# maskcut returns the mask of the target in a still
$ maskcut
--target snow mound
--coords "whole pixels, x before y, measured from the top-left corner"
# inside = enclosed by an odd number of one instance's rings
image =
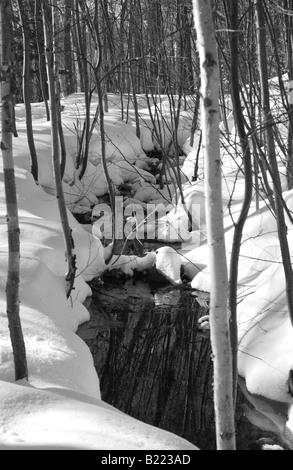
[[[156,250],[156,269],[174,285],[182,285],[181,276],[181,264],[182,262],[180,254],[171,247],[167,246],[165,247],[161,247]]]
[[[198,450],[197,448],[183,439],[165,431],[154,428],[120,412],[99,399],[78,391],[52,387],[38,389],[22,381],[15,384],[6,384],[0,390],[0,401],[10,406],[2,407],[1,420],[5,434],[0,443],[0,449],[5,450],[27,449],[42,450],[122,450],[126,449],[137,450],[177,450]]]

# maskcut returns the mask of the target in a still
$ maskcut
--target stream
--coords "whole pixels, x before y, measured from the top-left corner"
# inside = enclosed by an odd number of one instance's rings
[[[208,313],[208,294],[194,292],[186,282],[180,288],[169,285],[164,286],[152,281],[128,279],[128,280],[107,279],[103,284],[98,280],[93,280],[90,284],[93,294],[86,306],[90,312],[90,320],[79,327],[78,334],[90,348],[100,383],[102,399],[127,414],[147,423],[174,433],[188,440],[203,450],[212,450],[216,448],[213,400],[211,349],[209,335],[204,336],[197,326],[198,319]],[[240,393],[238,400],[239,404],[236,415],[237,450],[246,449],[247,443],[264,435],[261,431],[251,425],[241,411],[242,397]]]

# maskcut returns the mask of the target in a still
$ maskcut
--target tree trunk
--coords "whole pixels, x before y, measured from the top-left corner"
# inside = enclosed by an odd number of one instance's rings
[[[137,85],[136,87],[137,79],[137,73],[135,73],[133,69],[137,70],[137,64],[130,60],[129,63],[129,73],[131,81],[132,88],[133,102],[135,119],[136,131],[136,136],[140,139],[140,123],[138,107],[137,96]],[[129,58],[135,58],[135,45],[134,41],[135,35],[135,17],[132,12],[130,18],[130,22],[129,33],[128,44]],[[136,13],[138,12],[133,12]],[[133,7],[134,10],[134,6]]]
[[[250,149],[247,135],[245,131],[244,120],[241,104],[239,88],[239,81],[238,42],[239,31],[238,26],[238,3],[233,0],[231,2],[230,19],[227,18],[229,26],[230,35],[229,37],[231,53],[231,72],[232,94],[233,110],[236,127],[242,151],[245,180],[245,192],[240,214],[234,227],[234,231],[231,256],[230,261],[229,286],[230,331],[232,352],[233,370],[233,384],[234,406],[236,405],[237,391],[238,368],[237,364],[238,346],[237,307],[238,275],[238,264],[243,230],[249,211],[252,195],[252,169]]]
[[[12,75],[11,60],[11,46],[10,25],[11,21],[9,0],[0,0],[0,35],[1,45],[0,49],[1,83],[2,123],[1,148],[2,152],[5,190],[7,213],[8,237],[8,272],[6,288],[7,314],[14,360],[15,374],[15,380],[28,379],[28,372],[25,345],[22,330],[19,312],[19,293],[20,271],[20,249],[19,228],[17,198],[13,158],[12,143],[13,121],[12,114],[13,103],[11,91],[11,79]]]
[[[276,156],[273,129],[274,122],[270,107],[270,102],[267,67],[266,40],[265,25],[263,5],[261,0],[254,0],[256,18],[257,40],[260,77],[263,120],[263,125],[265,129],[265,143],[272,175],[274,191],[275,205],[275,210],[277,222],[279,240],[286,282],[287,303],[292,327],[293,325],[293,275],[290,252],[287,237],[287,229],[284,214],[284,204],[279,173]]]
[[[45,104],[46,114],[47,121],[50,121],[50,114],[48,102],[47,98],[46,75],[43,70],[44,66],[41,50],[40,43],[40,38],[39,15],[39,4],[38,0],[35,0],[35,7],[34,16],[36,36],[36,41],[38,54],[39,70],[39,74],[41,90],[44,103]]]
[[[78,78],[79,90],[77,91],[83,92],[85,91],[84,76],[84,68],[82,54],[86,54],[86,44],[85,25],[85,21],[83,21],[82,26],[82,32],[81,28],[79,8],[79,0],[74,0],[73,5],[73,13],[74,17],[73,19],[74,27],[72,30],[73,41],[75,46],[77,67],[78,74],[79,80]],[[82,50],[80,50],[80,43],[81,45]],[[82,41],[81,36],[83,39]]]
[[[31,161],[31,172],[35,180],[38,181],[38,166],[37,155],[35,146],[34,141],[32,121],[31,102],[32,89],[31,74],[31,66],[30,35],[30,31],[27,18],[25,12],[25,6],[22,0],[18,0],[18,6],[21,20],[23,39],[23,95],[25,107],[26,115],[26,122],[27,138],[30,151]]]
[[[101,71],[102,57],[102,46],[100,40],[99,15],[98,0],[95,0],[95,12],[92,24],[93,36],[95,43],[96,48],[98,52],[98,56],[94,71],[97,92],[98,96],[99,118],[99,126],[101,141],[101,150],[102,164],[105,177],[107,182],[112,212],[113,241],[113,246],[111,255],[107,262],[108,265],[112,257],[115,252],[118,241],[116,235],[116,229],[115,206],[115,199],[114,186],[109,173],[107,165],[106,152],[106,136],[104,124],[103,92],[101,84],[102,80],[100,75]]]
[[[79,141],[78,155],[76,161],[76,169],[80,169],[79,178],[81,180],[85,173],[88,161],[89,144],[91,135],[90,130],[91,129],[90,118],[91,95],[90,88],[90,79],[88,67],[87,52],[87,40],[85,32],[86,30],[86,20],[87,12],[85,6],[80,0],[76,0],[75,5],[75,15],[76,29],[77,49],[82,69],[83,79],[83,89],[85,100],[85,118],[81,135]]]
[[[58,121],[58,128],[59,138],[61,150],[61,160],[60,167],[61,181],[64,175],[66,164],[66,149],[61,116],[60,88],[59,71],[59,61],[57,57],[58,46],[58,42],[57,40],[59,31],[57,25],[57,0],[51,0],[52,9],[52,20],[53,42],[53,71],[55,83],[55,96],[57,113],[56,114]]]
[[[48,0],[42,0],[42,5],[44,21],[45,48],[46,52],[46,61],[49,89],[51,124],[51,136],[52,146],[53,168],[54,172],[57,198],[63,232],[65,240],[66,250],[66,256],[68,267],[68,271],[66,275],[66,295],[69,296],[73,288],[76,270],[74,250],[74,246],[68,219],[67,211],[63,191],[60,164],[59,138],[58,127],[58,119],[57,114],[58,110],[56,101],[55,82],[53,72],[53,44],[52,21],[52,17],[49,5]]]
[[[232,361],[227,305],[228,297],[228,280],[223,222],[223,217],[221,183],[221,169],[219,139],[219,71],[217,61],[217,49],[210,0],[193,0],[194,19],[196,28],[201,70],[201,100],[202,138],[205,162],[205,186],[207,225],[207,236],[209,248],[211,284],[210,313],[211,343],[213,354],[214,378],[214,400],[217,444],[217,450],[235,450],[235,434],[233,396]]]
[[[72,94],[75,90],[74,85],[73,60],[73,55],[71,39],[72,17],[72,0],[65,0],[65,4],[64,33],[64,43],[65,65],[65,96]]]
[[[292,19],[293,11],[293,0],[283,0],[284,11],[288,11],[288,14],[285,13],[286,36],[287,50],[288,77],[289,87],[288,92],[289,96],[288,109],[288,117],[289,121],[288,128],[288,134],[287,167],[287,173],[288,189],[293,189],[293,17]]]

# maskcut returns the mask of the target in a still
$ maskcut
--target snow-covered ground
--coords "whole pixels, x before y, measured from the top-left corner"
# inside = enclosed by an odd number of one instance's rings
[[[73,163],[77,153],[76,127],[80,127],[84,115],[83,96],[77,93],[64,100],[63,120],[67,153],[64,187],[77,260],[77,275],[70,299],[66,300],[64,278],[66,270],[63,238],[55,195],[51,162],[50,123],[46,122],[44,105],[40,103],[33,104],[34,130],[39,163],[39,187],[30,174],[29,154],[26,139],[24,106],[18,105],[16,109],[18,137],[13,139],[21,237],[21,265],[20,310],[28,360],[29,380],[16,383],[6,313],[5,289],[7,273],[7,232],[2,160],[0,164],[1,257],[0,270],[0,449],[23,448],[102,449],[197,449],[194,445],[179,437],[140,422],[118,411],[101,400],[99,382],[88,347],[76,334],[78,326],[90,318],[83,302],[92,292],[86,281],[98,276],[105,270],[111,247],[104,248],[100,239],[102,230],[112,218],[106,205],[99,199],[107,193],[107,185],[102,169],[99,132],[95,130],[90,146],[90,161],[84,179],[80,182]],[[129,218],[129,236],[135,223],[137,237],[144,222],[141,218],[141,208],[155,207],[160,216],[161,240],[178,240],[177,230],[184,244],[180,252],[164,247],[142,258],[122,256],[112,258],[110,267],[118,267],[131,276],[134,269],[144,270],[156,263],[158,269],[175,285],[181,284],[180,273],[182,268],[194,289],[209,291],[208,247],[206,243],[204,187],[202,154],[199,154],[199,178],[197,182],[192,181],[197,152],[198,134],[193,149],[189,144],[192,114],[184,112],[178,132],[178,140],[185,152],[180,158],[184,203],[171,171],[164,178],[171,184],[160,189],[151,169],[161,166],[156,158],[149,159],[144,152],[154,149],[156,141],[144,97],[140,98],[141,136],[136,138],[134,121],[130,118],[128,123],[122,121],[118,96],[110,95],[105,122],[107,137],[106,149],[109,172],[117,192],[117,209]],[[253,200],[242,243],[239,277],[239,373],[254,409],[248,408],[245,413],[257,426],[276,433],[293,449],[293,399],[288,390],[288,382],[293,366],[293,330],[287,313],[285,286],[278,243],[275,219],[263,200],[257,212]],[[233,223],[241,208],[244,184],[239,168],[240,162],[223,149],[222,156],[224,221],[226,232],[227,261],[230,254],[233,232]],[[172,137],[167,104],[161,107],[165,117],[161,124],[165,130],[164,143],[168,148]],[[95,224],[81,226],[71,213],[90,213]],[[146,225],[149,237],[154,237],[155,224],[151,211]],[[193,232],[188,232],[186,208],[191,211],[194,219]],[[119,188],[124,185],[131,189],[130,195],[122,197]],[[285,193],[289,208],[293,203],[293,191]],[[292,230],[289,222],[288,240],[292,248]],[[164,213],[167,204],[171,213]]]
[[[175,435],[143,423],[122,413],[101,400],[99,382],[88,347],[76,334],[78,326],[89,319],[89,313],[82,303],[92,293],[86,281],[102,273],[105,267],[105,251],[100,240],[82,227],[69,212],[69,220],[75,244],[78,270],[74,290],[69,300],[66,299],[64,280],[66,269],[63,238],[56,199],[48,188],[52,188],[50,125],[44,118],[44,106],[36,103],[33,107],[35,137],[40,169],[40,182],[50,192],[45,192],[41,186],[37,186],[29,172],[30,163],[26,139],[24,110],[23,106],[16,106],[18,138],[13,138],[15,169],[19,211],[21,254],[20,312],[26,347],[29,376],[29,381],[14,381],[14,368],[6,312],[5,292],[7,272],[7,231],[2,159],[0,163],[0,222],[0,257],[0,404],[0,449],[90,449],[172,450],[197,449],[194,445]],[[79,199],[82,193],[81,210],[86,210],[90,203],[99,202],[96,198],[105,188],[103,177],[91,164],[86,177],[92,183],[83,187],[64,185],[73,200]],[[131,158],[130,152],[133,145],[133,155],[137,156],[137,140],[132,128],[121,123],[116,128],[111,118],[109,126],[113,130],[114,137],[121,136],[122,142],[116,139],[117,147]],[[76,138],[72,132],[73,123],[72,108],[81,97],[73,97],[64,114],[64,122],[68,124],[66,135],[69,162],[76,146]],[[68,179],[73,177],[73,164],[67,164]],[[131,136],[125,143],[125,128]]]

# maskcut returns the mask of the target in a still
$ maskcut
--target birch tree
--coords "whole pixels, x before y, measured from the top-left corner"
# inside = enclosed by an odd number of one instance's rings
[[[210,0],[193,0],[193,9],[200,63],[201,79],[201,115],[202,141],[205,163],[205,186],[206,208],[207,238],[209,249],[209,260],[211,281],[210,302],[210,321],[214,374],[214,400],[217,450],[235,450],[235,435],[234,418],[232,365],[231,344],[229,335],[228,302],[228,279],[223,220],[220,153],[219,140],[219,69],[217,61],[217,49]]]
[[[13,156],[13,149],[12,136],[14,129],[13,115],[12,80],[13,74],[11,60],[11,46],[10,27],[11,19],[9,14],[11,5],[9,0],[0,0],[0,42],[1,92],[2,116],[1,149],[2,153],[7,215],[8,237],[8,273],[6,285],[6,297],[8,322],[13,353],[14,358],[15,376],[15,380],[28,379],[28,372],[25,347],[20,318],[19,293],[20,271],[20,242],[17,198],[16,189]]]

